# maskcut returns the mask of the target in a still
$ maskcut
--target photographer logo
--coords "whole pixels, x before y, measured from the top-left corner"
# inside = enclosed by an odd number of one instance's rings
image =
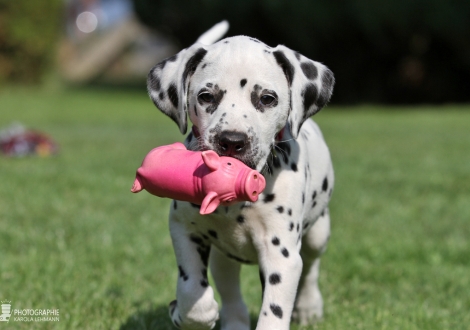
[[[7,322],[9,322],[9,320],[11,316],[11,301],[1,301],[1,310],[2,312],[0,316],[0,321]]]
[[[1,301],[1,310],[0,321],[4,322],[8,322],[12,321],[17,322],[59,322],[59,309],[35,309],[31,308],[17,309],[12,309],[11,301]]]

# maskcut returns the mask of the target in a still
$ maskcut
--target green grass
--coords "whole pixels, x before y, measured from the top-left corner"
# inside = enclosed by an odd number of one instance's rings
[[[167,314],[167,304],[173,300],[177,275],[167,224],[168,201],[143,193],[134,195],[130,193],[135,171],[146,153],[155,146],[183,140],[175,125],[155,109],[145,93],[120,91],[92,90],[50,92],[13,89],[0,93],[0,128],[16,120],[28,126],[47,132],[59,142],[61,150],[57,157],[15,159],[0,157],[0,300],[11,300],[13,309],[38,308],[60,310],[60,321],[56,323],[23,323],[11,321],[0,325],[0,329],[173,329]],[[321,285],[325,302],[325,320],[318,325],[307,329],[466,329],[470,321],[470,169],[470,106],[417,107],[416,108],[355,107],[351,108],[329,107],[316,116],[332,152],[336,173],[336,186],[331,207],[333,233],[328,250],[322,261]],[[261,291],[256,267],[244,267],[243,272],[243,290],[255,325],[260,302]]]

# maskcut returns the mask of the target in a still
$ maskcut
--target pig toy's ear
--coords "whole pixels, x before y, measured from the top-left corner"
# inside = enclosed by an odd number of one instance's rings
[[[216,192],[212,191],[208,193],[204,199],[200,208],[200,214],[202,215],[209,214],[215,211],[220,204],[220,200],[218,195]]]
[[[211,171],[215,171],[219,168],[220,164],[220,158],[217,153],[212,150],[210,150],[202,152],[202,157],[205,164]]]
[[[190,79],[202,61],[207,52],[202,43],[197,43],[177,54],[164,60],[151,69],[147,79],[147,84],[149,95],[156,106],[158,108],[176,122],[182,134],[185,134],[187,130],[187,113],[188,109],[187,98]]]

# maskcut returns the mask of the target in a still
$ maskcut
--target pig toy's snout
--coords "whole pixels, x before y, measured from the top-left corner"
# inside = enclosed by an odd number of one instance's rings
[[[247,178],[245,186],[245,192],[248,198],[251,202],[256,202],[258,199],[259,194],[261,194],[264,190],[266,186],[266,182],[265,179],[259,172],[255,171],[250,171],[250,172]]]

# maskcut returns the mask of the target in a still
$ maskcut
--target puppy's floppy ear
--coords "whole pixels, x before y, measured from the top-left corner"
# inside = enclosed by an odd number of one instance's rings
[[[182,134],[185,134],[187,130],[187,97],[190,78],[194,73],[208,51],[201,44],[197,43],[177,54],[164,60],[152,68],[148,75],[147,82],[147,87],[149,95],[156,107],[176,122]]]
[[[288,121],[293,137],[297,138],[301,127],[304,121],[322,109],[327,104],[331,97],[335,80],[332,72],[324,65],[318,62],[313,61],[290,49],[282,45],[280,45],[273,49],[273,54],[277,62],[281,67],[286,77],[290,90],[290,112]]]

